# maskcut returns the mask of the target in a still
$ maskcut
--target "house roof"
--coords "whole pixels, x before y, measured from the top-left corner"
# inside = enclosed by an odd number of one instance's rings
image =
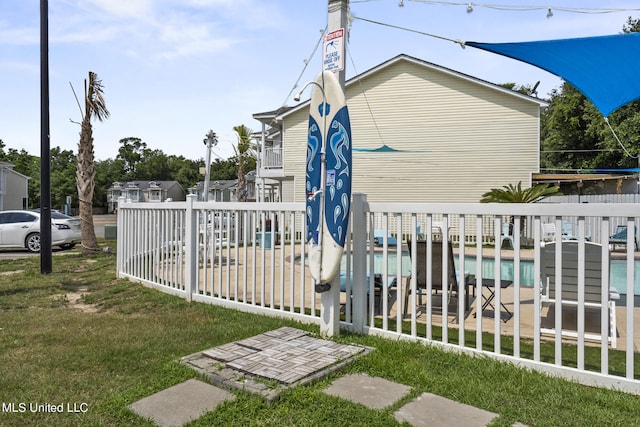
[[[538,104],[541,107],[545,107],[549,104],[541,99],[527,95],[518,92],[490,82],[426,61],[404,54],[400,54],[368,70],[349,79],[345,84],[346,89],[353,84],[357,84],[359,80],[367,77],[401,61],[408,61],[424,67],[428,68],[485,86],[490,88],[521,99],[524,101]],[[255,113],[253,117],[268,124],[273,120],[280,120],[285,116],[304,107],[307,107],[310,99],[292,107],[281,107],[280,109],[265,113]]]
[[[0,169],[1,169],[7,172],[14,174],[23,178],[27,180],[31,179],[30,177],[23,174],[14,170],[14,165],[10,163],[6,162],[0,161]]]
[[[275,118],[280,116],[295,107],[286,106],[286,105],[275,110],[253,114],[253,118],[257,120],[266,124],[270,124]]]
[[[211,180],[209,186],[210,190],[216,190],[223,191],[231,188],[237,184],[237,180]],[[204,181],[198,181],[193,188],[201,191],[204,187]]]
[[[120,189],[124,189],[131,188],[130,185],[137,187],[139,189],[143,190],[147,189],[151,187],[151,183],[155,183],[158,187],[163,189],[167,189],[171,188],[175,186],[182,188],[180,184],[176,180],[166,181],[142,180],[134,180],[136,181],[119,182],[120,186]],[[111,190],[115,189],[115,183],[107,190]]]

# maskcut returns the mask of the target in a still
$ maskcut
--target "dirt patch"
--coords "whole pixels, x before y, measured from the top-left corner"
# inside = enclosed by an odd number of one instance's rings
[[[62,296],[67,302],[67,308],[79,310],[85,313],[94,313],[98,312],[98,308],[94,305],[90,304],[86,304],[82,302],[82,298],[88,290],[86,287],[81,287],[75,292],[69,292]]]
[[[15,274],[19,274],[24,272],[24,270],[14,270],[16,271],[12,271],[0,272],[0,276],[6,276]]]

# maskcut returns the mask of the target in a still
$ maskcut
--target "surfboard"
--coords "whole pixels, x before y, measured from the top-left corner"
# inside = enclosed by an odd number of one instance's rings
[[[352,158],[350,121],[344,93],[337,78],[332,72],[324,71],[317,76],[310,103],[305,189],[307,194],[306,211],[307,236],[310,272],[317,286],[329,284],[339,270],[348,228],[351,199],[352,173]],[[325,141],[326,163],[323,182],[321,157],[323,141]],[[319,192],[324,195],[324,204],[323,215],[320,215],[321,207]],[[326,290],[329,288],[320,286],[317,290]],[[323,94],[318,85],[325,89]]]

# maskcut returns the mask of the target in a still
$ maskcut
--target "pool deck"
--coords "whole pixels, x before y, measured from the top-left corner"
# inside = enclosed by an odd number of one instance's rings
[[[251,255],[245,261],[243,248],[232,248],[229,259],[225,248],[222,252],[222,269],[218,269],[219,257],[214,263],[213,272],[210,263],[206,273],[201,268],[198,282],[201,292],[212,292],[225,298],[251,301],[255,304],[298,311],[303,304],[305,308],[314,308],[319,314],[320,306],[320,295],[314,292],[311,278],[308,269],[295,260],[301,252],[298,244],[292,254],[290,247],[284,255],[278,245],[274,250],[257,248],[255,263]],[[519,288],[519,314],[515,314],[515,302],[516,290],[512,285],[500,291],[500,301],[514,316],[508,317],[504,309],[497,316],[493,309],[483,311],[481,316],[476,316],[483,299],[479,298],[470,291],[470,309],[464,314],[464,330],[480,330],[512,336],[517,332],[523,338],[533,338],[534,324],[533,287],[523,287]],[[624,297],[617,302],[616,309],[618,350],[625,350],[630,344],[635,352],[640,352],[640,306],[628,307]],[[388,293],[387,310],[388,320],[397,319],[398,299],[404,302],[406,277],[402,277],[402,285],[390,289]],[[600,316],[596,309],[588,309],[584,331],[597,333],[600,328]],[[555,312],[552,304],[542,307],[542,327],[553,327]],[[458,328],[456,313],[457,302],[453,297],[449,305],[448,324],[450,328]],[[575,321],[576,311],[574,307],[564,307],[563,318],[568,330]],[[434,296],[434,308],[431,321],[434,325],[442,326],[441,305]],[[424,304],[416,309],[416,319],[418,323],[427,323],[426,308]],[[265,285],[255,286],[252,276],[255,268],[257,284],[263,276]],[[242,282],[242,270],[250,272],[246,287]],[[491,257],[495,252],[490,248],[483,248],[483,256]],[[520,252],[523,260],[533,256],[533,249],[528,253],[524,250]],[[466,247],[465,256],[475,256],[475,248]],[[500,255],[507,260],[513,253],[503,249]],[[633,320],[631,326],[627,321],[627,313],[632,313]],[[629,340],[627,331],[633,327],[633,337]],[[344,305],[347,297],[342,292],[341,301]],[[553,339],[553,335],[542,335],[543,339]],[[585,341],[590,345],[598,345],[598,341]],[[236,277],[240,279],[240,283],[234,285]],[[238,275],[234,266],[238,264]],[[272,282],[274,291],[269,290]],[[483,288],[486,296],[488,290]],[[262,262],[263,255],[266,262]]]

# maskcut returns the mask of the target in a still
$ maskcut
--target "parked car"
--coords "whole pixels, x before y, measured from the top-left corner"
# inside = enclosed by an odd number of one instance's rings
[[[0,247],[5,248],[25,248],[32,252],[39,252],[41,248],[40,227],[40,213],[37,211],[19,210],[0,211]],[[51,211],[51,218],[52,227],[51,234],[52,246],[58,246],[63,249],[71,249],[81,241],[81,235],[80,220],[61,213],[57,211]]]

